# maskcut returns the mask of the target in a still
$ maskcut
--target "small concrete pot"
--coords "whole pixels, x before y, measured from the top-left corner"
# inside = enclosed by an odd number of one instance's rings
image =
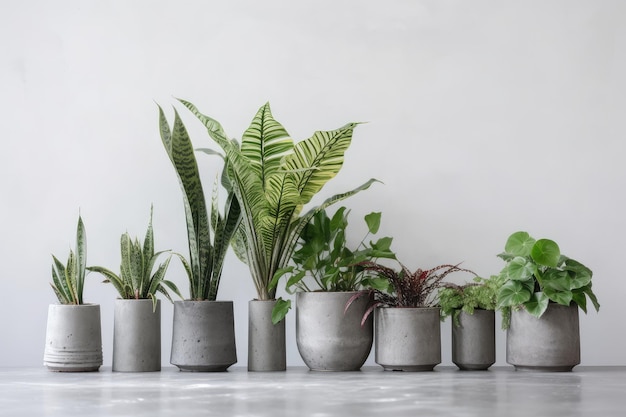
[[[495,336],[495,311],[489,310],[475,309],[472,315],[460,311],[459,320],[459,326],[452,322],[452,362],[456,364],[461,370],[486,370],[495,363],[496,359]]]
[[[172,344],[170,362],[182,371],[211,372],[225,371],[237,361],[235,339],[233,301],[174,301]]]
[[[399,371],[432,371],[437,364],[441,363],[441,348],[440,309],[436,307],[410,308],[377,308],[375,312],[376,320],[375,355],[375,361],[386,370]]]
[[[149,372],[160,371],[161,367],[161,309],[160,300],[157,300],[156,310],[153,310],[153,301],[149,299],[136,300],[132,299],[116,299],[114,309],[114,326],[112,370],[123,372]]]
[[[516,370],[570,371],[580,363],[580,342],[578,305],[565,306],[554,303],[550,303],[545,313],[539,318],[534,317],[522,309],[512,311],[510,326],[507,332],[506,354],[508,363],[515,366]]]
[[[271,371],[286,371],[286,351],[285,328],[285,319],[274,325],[270,317],[277,300],[251,300],[248,305],[249,309],[248,326],[248,371],[258,371],[262,372]]]
[[[370,304],[371,298],[366,296],[356,299],[344,313],[347,302],[358,292],[298,292],[296,296],[296,334],[298,351],[304,362],[311,370],[322,371],[355,371],[360,369],[369,356],[373,342],[373,321],[371,315],[362,327],[361,320]]]
[[[50,371],[67,372],[82,372],[97,371],[103,362],[102,354],[100,306],[96,304],[86,304],[82,305],[49,305],[46,335],[46,342],[44,354],[44,364]]]

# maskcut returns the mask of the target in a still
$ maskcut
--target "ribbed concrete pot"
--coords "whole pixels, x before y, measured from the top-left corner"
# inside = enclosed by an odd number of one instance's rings
[[[459,325],[452,323],[452,362],[456,364],[461,370],[486,370],[495,363],[496,359],[495,334],[495,312],[492,310],[475,309],[472,315],[462,312],[459,314]]]
[[[172,345],[170,363],[178,367],[181,371],[214,372],[226,371],[230,366],[237,362],[235,339],[233,301],[174,301]]]
[[[96,304],[87,304],[83,305],[49,305],[46,335],[46,342],[44,354],[44,364],[50,371],[67,372],[82,372],[97,371],[103,362],[102,354],[100,306]]]
[[[274,325],[271,320],[271,314],[276,302],[275,300],[251,300],[248,305],[249,309],[248,326],[248,371],[257,371],[261,372],[278,371],[286,371],[286,351],[285,328],[285,319]]]
[[[376,322],[375,353],[375,361],[386,370],[399,371],[432,371],[437,364],[441,363],[441,349],[440,308],[431,307],[422,308],[377,308],[375,312]]]
[[[507,331],[507,342],[506,347],[507,363],[514,365],[517,370],[570,371],[580,363],[580,343],[578,306],[574,304],[566,306],[550,303],[545,313],[539,319],[522,310],[512,311],[510,327]]]
[[[298,292],[296,296],[296,333],[297,345],[300,355],[305,363],[311,370],[322,371],[355,371],[361,368],[369,355],[373,344],[373,321],[371,315],[363,327],[361,321],[370,303],[370,297],[363,296],[355,300],[344,314],[347,303],[357,292]]]
[[[156,310],[153,312],[153,301],[149,299],[138,300],[132,299],[116,299],[114,309],[114,329],[112,370],[122,372],[152,372],[161,370],[161,307],[160,300],[157,300]]]

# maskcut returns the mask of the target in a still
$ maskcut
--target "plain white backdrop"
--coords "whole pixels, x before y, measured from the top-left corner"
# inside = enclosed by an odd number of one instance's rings
[[[496,257],[510,233],[519,230],[558,241],[564,253],[586,264],[594,271],[594,289],[602,305],[600,312],[581,316],[582,363],[586,365],[626,365],[621,306],[626,289],[621,263],[625,252],[625,198],[626,4],[619,1],[406,1],[153,1],[26,1],[0,3],[0,117],[3,132],[0,153],[0,366],[42,366],[47,306],[56,301],[49,285],[52,253],[64,260],[74,242],[76,222],[80,211],[87,229],[88,264],[119,268],[119,236],[126,231],[143,238],[153,203],[156,247],[186,253],[187,247],[181,192],[158,134],[157,103],[165,107],[171,121],[175,96],[187,99],[221,122],[230,136],[240,137],[260,105],[270,101],[275,116],[297,141],[352,121],[365,122],[356,129],[342,172],[321,191],[320,198],[350,189],[373,177],[383,182],[347,201],[354,241],[361,237],[362,216],[371,211],[383,211],[381,234],[393,236],[398,257],[411,269],[458,262],[486,277],[499,271],[503,263]],[[235,301],[239,367],[247,364],[247,302],[256,295],[247,269],[231,254],[227,259],[218,299]],[[92,273],[88,278],[84,299],[101,305],[105,366],[111,364],[114,289]],[[169,364],[172,306],[163,303],[163,365]],[[293,311],[287,318],[288,366],[304,365],[295,347]],[[212,145],[192,116],[181,111],[196,147]],[[199,155],[205,187],[210,190],[219,160]],[[443,365],[450,365],[450,323],[442,324]],[[188,295],[188,286],[180,266],[173,261],[169,276]],[[498,331],[498,365],[504,365],[504,332]]]

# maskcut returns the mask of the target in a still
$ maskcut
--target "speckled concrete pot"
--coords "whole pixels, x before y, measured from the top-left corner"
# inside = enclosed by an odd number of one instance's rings
[[[149,299],[138,300],[132,299],[116,299],[114,309],[114,326],[113,349],[112,370],[123,372],[149,372],[160,371],[161,367],[161,307],[160,300],[157,300],[156,310],[153,309],[153,301]]]
[[[580,343],[578,306],[574,304],[566,306],[550,303],[545,313],[539,318],[534,317],[522,309],[511,312],[511,322],[508,330],[506,347],[507,363],[514,365],[517,370],[568,371],[580,363]]]
[[[452,362],[456,364],[461,370],[486,370],[495,363],[496,359],[495,336],[495,311],[489,310],[475,309],[472,315],[462,312],[459,314],[459,326],[452,322]]]
[[[432,371],[437,364],[441,363],[441,351],[440,308],[425,307],[423,308],[377,308],[375,312],[376,318],[375,361],[386,370],[401,371]]]
[[[100,306],[96,304],[86,304],[82,305],[49,305],[44,356],[44,364],[50,371],[67,372],[82,372],[97,371],[103,362],[102,354]]]
[[[274,325],[271,320],[271,314],[277,300],[251,300],[248,305],[249,309],[248,332],[248,371],[258,371],[262,372],[277,371],[286,371],[286,351],[285,328],[285,319]]]
[[[373,341],[373,319],[369,317],[365,324],[361,327],[361,321],[370,303],[370,298],[366,296],[360,297],[353,302],[345,313],[344,312],[347,303],[357,292],[299,292],[296,296],[296,334],[298,350],[304,362],[311,370],[328,371],[351,371],[360,370],[370,353]]]
[[[172,345],[170,363],[176,366],[183,371],[193,371],[204,372],[225,371],[237,361],[235,341],[233,301],[174,301]]]

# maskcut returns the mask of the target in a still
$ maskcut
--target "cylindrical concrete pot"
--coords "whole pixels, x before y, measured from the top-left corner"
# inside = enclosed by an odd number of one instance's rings
[[[296,335],[298,351],[304,362],[311,370],[322,371],[355,371],[360,369],[369,355],[373,344],[373,321],[371,315],[362,327],[361,321],[372,299],[368,296],[363,296],[355,300],[345,312],[346,304],[357,292],[298,292],[296,296]]]
[[[285,319],[274,325],[270,317],[277,300],[252,300],[249,302],[248,333],[248,371],[286,371],[286,351],[285,328]]]
[[[489,310],[475,309],[472,315],[461,311],[458,318],[459,324],[452,323],[452,362],[456,364],[461,370],[486,370],[495,363],[496,359],[495,336],[495,311]]]
[[[174,301],[172,344],[170,363],[176,366],[182,371],[214,372],[225,371],[237,361],[235,339],[233,301]]]
[[[116,299],[114,309],[114,329],[112,370],[123,372],[147,372],[160,371],[161,367],[161,309],[160,300],[157,300],[156,310],[153,309],[153,301],[149,299],[138,300],[134,299]]]
[[[580,363],[580,342],[578,306],[574,304],[566,306],[550,303],[545,313],[539,318],[534,317],[522,309],[512,311],[510,326],[507,332],[507,340],[506,347],[507,363],[514,365],[517,370],[570,371]]]
[[[102,353],[100,305],[95,304],[87,304],[83,305],[49,305],[44,356],[44,364],[50,371],[69,372],[80,372],[97,371],[103,362]]]
[[[439,307],[407,308],[377,308],[375,312],[376,320],[375,355],[375,361],[386,370],[401,371],[432,371],[437,364],[441,363],[441,346],[440,311]]]

